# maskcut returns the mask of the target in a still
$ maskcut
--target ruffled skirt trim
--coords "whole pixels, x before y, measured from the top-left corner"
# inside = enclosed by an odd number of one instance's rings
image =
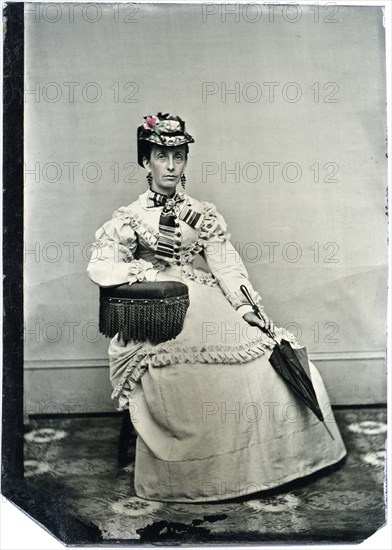
[[[258,338],[253,340],[232,346],[219,344],[212,345],[183,347],[176,344],[174,339],[173,343],[167,342],[157,345],[145,343],[130,343],[124,347],[119,343],[116,336],[111,340],[109,348],[109,359],[112,383],[114,388],[112,395],[113,399],[117,398],[119,402],[118,410],[128,409],[130,393],[146,371],[151,367],[159,368],[175,364],[192,363],[231,364],[246,363],[265,354],[266,350],[271,351],[275,345],[274,341],[266,335],[260,332]],[[282,328],[277,328],[275,333],[278,341],[283,338],[290,342],[294,347],[300,347],[293,334]]]

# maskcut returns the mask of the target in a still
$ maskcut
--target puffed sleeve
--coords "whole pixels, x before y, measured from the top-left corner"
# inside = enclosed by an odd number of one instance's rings
[[[252,308],[240,289],[241,285],[245,285],[258,306],[262,308],[261,299],[260,295],[254,290],[249,280],[249,276],[240,256],[230,241],[230,236],[227,230],[227,225],[222,215],[218,213],[213,203],[204,202],[205,211],[201,231],[204,244],[204,257],[210,270],[215,277],[219,285],[229,302],[243,315],[248,311],[252,311]]]
[[[112,286],[128,282],[130,264],[133,260],[137,245],[137,238],[135,233],[130,224],[130,219],[127,215],[124,207],[114,212],[112,219],[107,222],[96,231],[93,246],[91,258],[87,270],[90,279],[95,283],[101,286]]]

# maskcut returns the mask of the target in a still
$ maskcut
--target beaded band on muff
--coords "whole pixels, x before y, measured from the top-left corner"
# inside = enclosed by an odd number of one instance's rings
[[[190,303],[187,285],[183,283],[172,281],[166,282],[147,282],[135,283],[131,285],[125,284],[114,287],[100,287],[99,331],[107,337],[114,337],[118,332],[126,344],[130,341],[141,342],[149,341],[156,344],[173,339],[182,331],[186,313]]]

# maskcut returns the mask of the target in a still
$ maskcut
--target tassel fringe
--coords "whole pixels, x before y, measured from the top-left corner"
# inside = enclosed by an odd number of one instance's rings
[[[189,306],[189,297],[185,296],[162,299],[147,300],[143,299],[133,299],[106,297],[101,294],[100,300],[99,323],[99,331],[107,337],[114,337],[118,332],[126,344],[130,341],[141,342],[149,341],[153,344],[161,343],[176,338],[182,330],[187,310]]]

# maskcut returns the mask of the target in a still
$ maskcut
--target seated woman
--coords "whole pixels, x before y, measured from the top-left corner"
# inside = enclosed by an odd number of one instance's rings
[[[315,366],[310,362],[311,378],[322,410],[334,439],[311,411],[297,398],[268,361],[275,343],[261,328],[269,327],[279,342],[283,338],[298,347],[293,335],[275,326],[265,313],[263,322],[253,311],[239,287],[244,284],[258,305],[262,308],[260,295],[253,289],[242,261],[230,242],[225,221],[212,203],[197,200],[177,189],[179,182],[185,188],[185,170],[188,158],[188,144],[194,142],[180,117],[160,114],[145,118],[145,123],[138,128],[138,163],[147,170],[148,190],[128,206],[120,207],[96,233],[96,250],[88,266],[88,273],[93,282],[101,286],[109,286],[140,281],[182,281],[188,285],[190,302],[182,332],[173,340],[154,345],[149,342],[125,342],[116,336],[109,344],[110,377],[120,409],[129,409],[137,434],[135,474],[135,492],[141,498],[163,501],[194,502],[228,499],[272,488],[335,464],[345,456],[346,450],[333,416],[324,384]],[[202,256],[207,267],[196,267],[195,261]]]

